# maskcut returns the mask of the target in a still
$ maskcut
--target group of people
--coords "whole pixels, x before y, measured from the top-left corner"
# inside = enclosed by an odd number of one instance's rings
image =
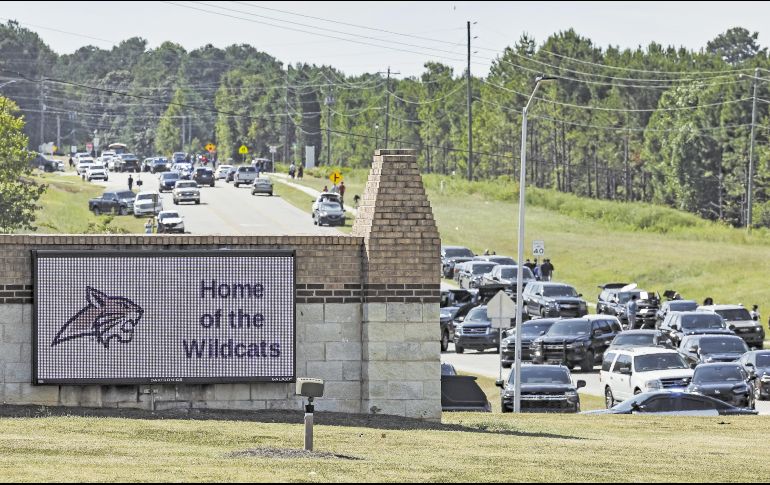
[[[298,168],[293,162],[289,167],[289,175],[291,179],[297,178],[298,179],[302,179],[304,174],[304,168],[302,164],[300,164]]]
[[[340,195],[340,204],[344,211],[344,197],[346,189],[345,185],[343,180],[339,185],[333,185],[331,190],[325,185],[323,189],[322,193],[334,193]]]
[[[551,262],[548,258],[544,259],[542,263],[538,265],[538,260],[536,257],[533,263],[529,258],[524,264],[524,266],[529,268],[537,279],[543,281],[552,281],[555,268]]]

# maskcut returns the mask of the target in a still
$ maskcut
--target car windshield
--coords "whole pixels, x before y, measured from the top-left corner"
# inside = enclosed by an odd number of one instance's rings
[[[590,331],[590,322],[583,320],[566,320],[568,321],[555,322],[550,328],[546,336],[558,337],[567,336],[581,336],[588,335]]]
[[[501,278],[506,279],[512,279],[517,278],[517,267],[503,267],[501,270]],[[522,276],[524,280],[530,280],[534,279],[534,275],[532,273],[530,269],[525,267],[523,270],[523,274]]]
[[[645,372],[662,370],[681,369],[687,369],[688,366],[680,355],[676,353],[663,353],[659,354],[653,354],[634,357],[634,365],[636,372]]]
[[[632,291],[630,292],[624,292],[618,293],[618,297],[619,303],[623,303],[624,304],[629,302],[635,294],[637,298],[641,298],[642,291]]]
[[[102,165],[97,165],[95,164],[90,167],[91,170],[104,170],[104,166]]]
[[[321,206],[321,210],[332,211],[341,211],[341,208],[339,204],[331,202],[324,202]]]
[[[549,297],[578,297],[577,291],[573,288],[569,286],[544,286],[544,296]]]
[[[740,367],[736,365],[732,365],[728,366],[705,366],[696,368],[693,378],[693,383],[696,384],[713,383],[736,382],[740,382],[744,380]]]
[[[680,312],[693,311],[697,309],[697,303],[693,301],[677,301],[675,302],[669,302],[669,310],[672,311]]]
[[[161,220],[175,218],[180,218],[179,214],[176,212],[166,212],[160,214],[159,217]]]
[[[487,307],[478,307],[470,311],[464,321],[464,322],[468,322],[489,323],[489,319],[487,315]]]
[[[159,199],[159,195],[157,194],[147,193],[149,194],[141,194],[137,195],[136,199],[137,201],[142,200],[148,200]]]
[[[253,167],[241,167],[237,170],[240,172],[248,172],[253,173],[251,172],[256,172],[256,169]]]
[[[717,310],[714,312],[721,316],[724,320],[729,321],[747,321],[752,320],[751,316],[748,310],[744,308],[734,309]]]
[[[744,341],[737,337],[733,338],[704,338],[700,340],[700,348],[701,352],[707,354],[730,353],[738,352],[743,353],[749,351]]]
[[[135,194],[133,192],[129,191],[124,191],[116,194],[119,199],[124,199],[135,198]]]
[[[572,384],[567,368],[538,366],[530,366],[528,365],[521,368],[521,380],[522,384]],[[511,373],[508,382],[512,384],[515,382],[515,373]]]
[[[162,175],[165,180],[174,180],[179,178],[179,175],[176,173],[166,173]]]
[[[621,333],[613,340],[612,345],[619,346],[655,346],[655,334],[627,334]]]
[[[198,187],[197,182],[191,181],[181,181],[176,183],[176,188],[196,188]]]
[[[445,253],[447,258],[466,257],[474,257],[472,251],[466,248],[446,248]]]
[[[724,329],[724,323],[719,315],[704,313],[700,315],[683,315],[681,318],[682,328],[686,330],[695,329]]]
[[[758,354],[756,357],[756,367],[770,367],[770,354]]]
[[[522,326],[522,336],[537,336],[544,332],[548,332],[548,331],[554,323],[529,323]]]
[[[473,265],[472,269],[472,273],[475,275],[479,275],[488,273],[497,265],[490,263],[488,264],[477,264]]]
[[[197,169],[196,171],[197,175],[209,175],[211,174],[211,170],[207,169]]]

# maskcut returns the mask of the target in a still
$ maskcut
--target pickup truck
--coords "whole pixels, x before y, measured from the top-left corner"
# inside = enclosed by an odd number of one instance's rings
[[[133,212],[134,201],[136,194],[131,191],[108,191],[103,193],[101,197],[97,198],[93,198],[89,200],[89,208],[95,215],[99,215],[103,213],[115,213],[121,215],[126,215]]]
[[[118,155],[118,157],[114,161],[114,170],[120,172],[131,172],[138,173],[141,171],[140,162],[138,158],[134,155],[129,153]]]
[[[234,175],[233,181],[235,187],[239,187],[239,185],[249,185],[253,184],[257,176],[257,173],[255,168],[251,166],[242,166],[238,167]]]

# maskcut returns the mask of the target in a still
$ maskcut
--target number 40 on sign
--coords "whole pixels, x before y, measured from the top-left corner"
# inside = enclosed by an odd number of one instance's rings
[[[536,240],[538,241],[533,241],[533,255],[536,257],[544,256],[545,254],[545,246],[544,241],[540,240]]]

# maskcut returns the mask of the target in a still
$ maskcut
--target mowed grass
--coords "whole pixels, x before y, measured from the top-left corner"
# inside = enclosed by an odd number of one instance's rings
[[[110,418],[59,417],[0,419],[0,471],[4,481],[109,482],[137,481],[360,482],[513,482],[564,482],[667,481],[752,482],[770,477],[770,448],[761,445],[761,437],[770,433],[770,419],[761,417],[701,418],[557,415],[506,415],[447,413],[443,422],[463,426],[462,430],[401,430],[355,427],[315,426],[315,450],[358,458],[354,460],[307,458],[278,459],[274,458],[230,457],[230,453],[256,448],[301,449],[303,425],[225,421],[138,420]]]
[[[304,211],[311,215],[312,211],[312,205],[314,201],[313,197],[297,189],[283,183],[278,179],[274,177],[274,194],[287,202]],[[344,226],[334,226],[340,231],[347,234],[351,232],[354,219],[348,212]]]

